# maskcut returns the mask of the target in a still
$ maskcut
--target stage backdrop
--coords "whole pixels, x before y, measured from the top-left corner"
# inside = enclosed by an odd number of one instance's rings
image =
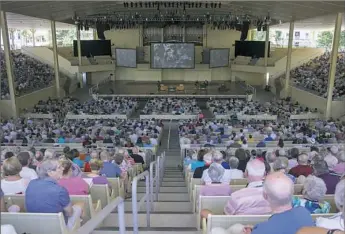
[[[183,69],[188,68],[193,69],[195,66],[195,51],[194,44],[184,43],[151,43],[151,68],[163,69],[166,68],[181,68]]]
[[[116,66],[119,67],[123,67],[136,68],[137,66],[136,56],[137,54],[136,49],[128,49],[116,48],[115,52],[116,56]]]
[[[229,65],[229,49],[225,48],[223,49],[210,49],[210,68],[224,67],[228,67]]]

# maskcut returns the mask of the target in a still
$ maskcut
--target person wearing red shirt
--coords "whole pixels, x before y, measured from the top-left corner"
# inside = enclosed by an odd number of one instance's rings
[[[290,174],[296,177],[296,178],[302,175],[306,177],[314,172],[313,171],[312,166],[308,165],[308,155],[304,154],[300,154],[298,157],[298,165],[290,169],[289,174]]]

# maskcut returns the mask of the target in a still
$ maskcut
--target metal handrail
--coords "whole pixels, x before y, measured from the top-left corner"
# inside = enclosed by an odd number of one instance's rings
[[[150,194],[152,205],[154,201],[158,201],[159,183],[159,165],[161,156],[158,156],[156,161],[151,162],[150,165],[149,169],[150,173]],[[154,182],[156,186],[155,194],[154,191]],[[155,168],[155,172],[154,170]]]
[[[146,200],[146,215],[147,227],[150,227],[150,212],[151,208],[150,203],[150,179],[149,181],[150,174],[148,171],[144,171],[144,172],[134,177],[132,183],[132,198],[133,228],[133,232],[134,234],[138,234],[139,233],[138,226],[138,208],[140,211],[140,209],[142,205]],[[137,186],[138,180],[143,179],[145,178],[145,186],[146,190],[145,197],[141,198],[139,202],[137,202]]]
[[[170,140],[171,132],[171,128],[172,118],[169,123],[169,129],[168,136],[167,149],[170,149]]]
[[[120,197],[118,197],[115,199],[109,204],[96,214],[96,216],[91,219],[77,230],[75,234],[88,234],[92,233],[94,229],[98,227],[109,214],[117,207],[118,211],[118,215],[119,231],[120,234],[125,234],[126,230],[125,224],[124,213],[124,199]]]

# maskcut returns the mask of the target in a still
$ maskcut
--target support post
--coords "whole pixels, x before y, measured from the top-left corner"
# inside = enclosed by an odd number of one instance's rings
[[[269,47],[269,25],[267,25],[266,33],[265,44],[265,54],[264,61],[264,65],[266,68],[268,63]]]
[[[186,40],[186,29],[185,24],[182,28],[182,41],[185,42]]]
[[[82,63],[81,48],[81,33],[79,28],[78,26],[76,27],[77,33],[77,42],[78,58],[78,71],[80,68],[81,65],[82,67]],[[78,72],[78,81],[80,85],[81,89],[83,86],[83,80],[82,76],[80,72]]]
[[[290,21],[289,34],[288,48],[287,55],[286,69],[285,76],[285,80],[284,93],[285,97],[288,97],[289,95],[289,89],[290,77],[291,63],[292,49],[294,30],[294,20]]]
[[[5,59],[7,75],[8,78],[9,90],[11,101],[12,114],[15,118],[16,117],[18,116],[18,112],[16,103],[15,88],[14,82],[13,67],[12,61],[11,59],[9,39],[8,30],[7,20],[6,16],[6,12],[2,11],[0,13],[0,24],[2,31],[3,42],[4,48]]]
[[[60,85],[59,68],[58,55],[57,48],[56,31],[56,26],[55,21],[52,20],[51,22],[52,40],[53,48],[54,66],[55,78],[56,84],[55,82],[56,88],[56,94],[59,99],[60,97]]]
[[[93,29],[93,40],[98,40],[97,34],[97,30],[95,29]]]
[[[327,103],[325,117],[328,120],[331,116],[332,107],[333,93],[335,77],[337,61],[338,51],[340,39],[341,27],[342,21],[342,17],[343,13],[338,13],[336,18],[334,34],[333,39],[332,53],[331,54],[330,62],[329,77],[328,82]]]
[[[161,28],[161,41],[163,44],[164,40],[164,28]]]

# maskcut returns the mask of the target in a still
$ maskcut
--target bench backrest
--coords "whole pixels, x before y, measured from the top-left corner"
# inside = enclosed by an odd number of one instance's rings
[[[227,229],[233,225],[239,223],[245,225],[255,225],[259,223],[263,222],[267,220],[272,216],[270,215],[209,215],[208,218],[207,223],[207,227],[202,227],[207,230],[207,233],[211,233],[212,228],[216,227],[220,227],[226,229]],[[319,217],[330,217],[336,214],[313,214],[312,216],[314,220]]]
[[[108,186],[109,185],[97,185],[93,184],[90,188],[90,192],[92,199],[93,203],[97,202],[99,200],[101,201],[101,205],[102,209],[107,205],[109,204],[111,200],[110,195],[110,190]]]
[[[66,226],[63,214],[61,213],[56,214],[46,213],[13,213],[1,212],[1,224],[8,224],[12,225],[15,229],[17,233],[21,233],[44,234],[68,234],[73,232],[69,231]],[[76,226],[73,230],[76,230],[79,226],[79,224],[77,228]]]
[[[115,197],[116,197],[120,196],[124,198],[125,194],[124,189],[124,185],[123,181],[120,180],[120,178],[107,178],[111,186],[111,188]]]

